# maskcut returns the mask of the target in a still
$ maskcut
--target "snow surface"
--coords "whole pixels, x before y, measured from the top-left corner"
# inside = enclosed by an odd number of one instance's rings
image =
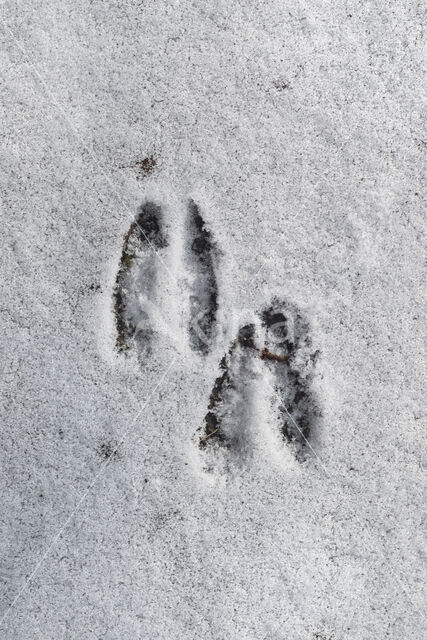
[[[419,639],[423,638],[422,441],[422,208],[424,161],[422,4],[417,2],[354,2],[155,0],[37,0],[2,3],[2,238],[2,362],[1,533],[2,637],[6,639],[312,640]],[[310,322],[312,342],[321,352],[314,384],[323,408],[323,421],[312,442],[314,452],[303,465],[273,433],[261,385],[253,390],[256,455],[246,456],[245,463],[219,475],[205,473],[196,440],[221,357],[237,324],[270,302],[276,295],[298,306]],[[172,242],[164,264],[153,254],[159,284],[156,302],[171,327],[145,360],[116,353],[112,295],[124,237],[139,206],[148,198],[162,205]],[[182,254],[185,206],[190,197],[198,204],[218,246],[219,336],[206,359],[186,347],[185,296],[191,277]],[[157,164],[143,176],[134,164],[152,156]]]

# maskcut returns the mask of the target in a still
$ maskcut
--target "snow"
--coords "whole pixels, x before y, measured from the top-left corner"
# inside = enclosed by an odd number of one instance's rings
[[[418,3],[246,1],[35,1],[2,4],[2,79],[2,318],[1,583],[1,633],[6,640],[39,639],[321,640],[420,639],[424,636],[421,513],[423,493],[422,331],[423,269],[422,262],[423,156],[422,8]],[[279,436],[268,400],[272,382],[262,362],[241,393],[251,404],[244,455],[209,474],[198,440],[220,360],[241,327],[276,297],[296,306],[309,323],[313,348],[320,351],[312,388],[322,407],[322,422],[309,439],[313,452],[301,463]],[[171,243],[161,260],[152,253],[157,285],[151,303],[164,326],[147,356],[117,353],[113,295],[124,238],[142,202],[160,203]],[[188,200],[196,202],[217,246],[218,313],[215,339],[207,356],[192,351],[188,336],[189,294],[194,278],[185,231]],[[152,156],[157,164],[145,175],[132,165]]]

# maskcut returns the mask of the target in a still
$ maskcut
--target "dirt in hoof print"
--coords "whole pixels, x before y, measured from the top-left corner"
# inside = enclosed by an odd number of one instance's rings
[[[218,252],[210,230],[206,226],[199,207],[194,201],[190,200],[188,206],[187,242],[189,246],[188,257],[189,267],[193,274],[192,284],[190,294],[190,316],[189,329],[190,345],[193,350],[205,355],[209,352],[214,335],[218,308],[218,288],[215,270],[218,257]]]
[[[280,428],[284,440],[290,444],[298,460],[304,460],[310,449],[310,438],[321,416],[321,412],[312,387],[315,364],[320,352],[313,350],[308,325],[297,308],[275,300],[272,305],[263,310],[261,317],[265,343],[261,355],[272,374],[274,382],[274,394],[273,403],[279,420]]]
[[[253,325],[247,325],[240,330],[238,338],[231,345],[228,353],[224,355],[219,365],[221,373],[216,380],[209,399],[208,411],[205,417],[205,424],[204,433],[200,439],[200,445],[202,449],[207,445],[208,440],[220,442],[228,447],[235,445],[239,439],[238,429],[234,430],[235,421],[226,419],[225,414],[232,415],[228,406],[232,401],[232,397],[236,395],[238,382],[245,377],[245,370],[248,363],[246,350],[252,348],[254,329]]]
[[[253,343],[254,335],[254,325],[247,325],[240,330],[238,335],[220,362],[220,373],[215,382],[209,399],[208,408],[199,439],[199,446],[207,455],[205,469],[211,471],[219,465],[228,467],[232,465],[241,466],[246,460],[252,456],[254,449],[251,435],[247,427],[251,417],[253,406],[253,396],[249,382],[255,380],[254,357],[256,350]],[[218,453],[222,461],[216,460],[214,456]],[[221,451],[227,454],[225,459],[221,455]]]
[[[254,430],[251,424],[257,399],[251,388],[270,389],[272,395],[268,399],[273,421],[284,442],[290,447],[299,461],[305,460],[309,449],[312,432],[320,417],[320,410],[311,387],[317,355],[312,349],[308,325],[294,306],[273,299],[272,304],[262,310],[257,316],[257,323],[243,326],[219,364],[220,373],[215,382],[211,393],[199,443],[201,449],[209,452],[210,462],[206,468],[214,467],[215,450],[221,456],[220,449],[228,450],[230,458],[250,453]],[[261,385],[261,376],[269,378],[270,386]]]
[[[119,351],[125,351],[129,349],[132,341],[137,341],[143,346],[148,347],[153,333],[147,311],[150,301],[152,290],[156,283],[156,277],[157,267],[155,254],[159,255],[168,246],[168,240],[164,230],[162,211],[161,207],[152,202],[146,202],[141,207],[137,215],[125,237],[118,271],[113,296],[116,325],[116,346]]]

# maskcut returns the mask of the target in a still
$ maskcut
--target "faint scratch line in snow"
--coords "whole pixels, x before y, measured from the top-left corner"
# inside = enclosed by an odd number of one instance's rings
[[[68,125],[83,148],[94,162],[102,175],[106,180],[121,203],[124,207],[127,213],[137,225],[147,241],[147,242],[162,265],[174,281],[177,282],[177,279],[164,262],[145,233],[136,220],[134,215],[127,211],[127,208],[119,193],[114,186],[112,181],[105,170],[99,164],[99,162],[92,151],[85,145],[82,138],[64,109],[60,102],[51,91],[49,87],[41,74],[38,70],[30,55],[20,43],[10,28],[5,24],[3,20],[0,20],[4,30],[10,34],[17,47],[21,53],[27,60],[30,67],[42,85],[48,97],[61,113]]]
[[[160,386],[165,380],[168,374],[171,370],[176,361],[176,357],[166,370],[161,379],[154,388],[143,405],[137,413],[127,429],[124,436],[106,460],[102,464],[100,469],[86,489],[82,494],[72,512],[61,526],[58,532],[54,537],[22,587],[9,606],[0,620],[0,626],[2,625],[10,612],[27,588],[41,568],[44,562],[61,537],[64,531],[78,511],[91,490],[104,472],[113,457],[119,448],[128,436],[129,432],[148,405],[153,396]]]

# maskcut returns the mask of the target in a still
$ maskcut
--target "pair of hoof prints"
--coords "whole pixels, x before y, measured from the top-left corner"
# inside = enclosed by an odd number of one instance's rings
[[[275,298],[258,313],[254,315],[254,322],[241,327],[219,364],[219,371],[210,395],[204,421],[197,431],[198,445],[212,459],[227,452],[239,456],[248,446],[248,428],[252,415],[249,387],[262,377],[269,379],[270,396],[268,407],[278,434],[291,447],[297,460],[304,461],[311,447],[310,440],[321,415],[311,386],[318,352],[312,349],[309,326],[296,306],[286,301]],[[116,324],[116,348],[122,352],[132,349],[147,355],[157,332],[151,308],[159,267],[155,261],[170,247],[161,205],[149,201],[142,205],[125,238],[114,290],[114,305]],[[205,356],[210,352],[216,333],[218,306],[218,286],[216,272],[220,254],[198,206],[191,199],[187,206],[186,234],[187,260],[193,274],[189,294],[189,318],[187,326],[189,345],[193,351]]]
[[[160,327],[156,320],[159,316],[156,301],[156,290],[159,286],[159,275],[162,268],[161,264],[170,244],[162,208],[153,202],[146,202],[140,209],[125,237],[114,290],[114,306],[116,322],[116,346],[119,351],[126,351],[135,345],[138,352],[147,355],[150,351],[154,338]],[[215,270],[218,254],[210,232],[206,227],[198,207],[191,201],[188,206],[188,218],[186,226],[186,244],[189,266],[192,276],[189,299],[190,307],[188,326],[188,335],[191,348],[195,351],[206,355],[209,351],[214,336],[218,306],[218,291]]]

